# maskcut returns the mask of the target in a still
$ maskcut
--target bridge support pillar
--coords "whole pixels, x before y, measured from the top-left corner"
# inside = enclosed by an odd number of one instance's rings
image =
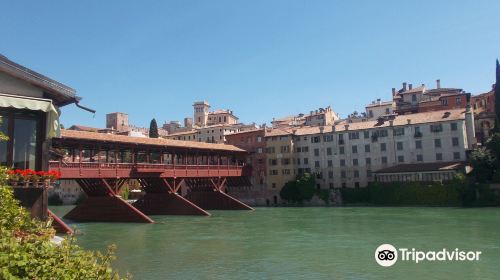
[[[148,215],[193,215],[210,216],[210,214],[192,202],[177,193],[185,180],[176,181],[175,179],[168,180],[164,178],[144,178],[138,180],[146,193],[145,196],[135,202],[133,206]]]
[[[77,206],[64,216],[64,218],[71,220],[83,222],[126,222],[149,223],[153,223],[154,221],[130,204],[125,201],[117,195],[119,187],[111,187],[113,181],[108,179],[78,179],[77,182],[87,195],[87,199]],[[114,180],[115,186],[124,184]]]
[[[200,179],[187,179],[189,187],[187,196],[185,197],[194,203],[207,210],[254,210],[253,208],[240,201],[224,192],[224,188],[226,183],[226,178],[204,178]]]

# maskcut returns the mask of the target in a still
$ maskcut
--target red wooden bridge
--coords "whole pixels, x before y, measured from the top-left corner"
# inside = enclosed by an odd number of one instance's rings
[[[211,215],[205,210],[254,210],[248,206],[227,194],[224,190],[228,183],[237,184],[244,180],[246,151],[230,145],[160,139],[142,138],[80,131],[62,130],[61,137],[51,139],[55,160],[49,161],[49,170],[60,171],[62,180],[75,180],[86,194],[88,198],[68,213],[65,218],[77,221],[144,222],[154,222],[147,215]],[[136,180],[147,194],[132,204],[127,203],[118,195],[125,183],[131,179]]]

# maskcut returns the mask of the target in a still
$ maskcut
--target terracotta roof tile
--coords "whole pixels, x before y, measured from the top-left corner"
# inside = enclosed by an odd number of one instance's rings
[[[439,122],[444,121],[461,120],[465,119],[464,109],[454,109],[452,110],[446,110],[412,114],[404,115],[397,115],[393,121],[393,126],[400,126],[407,125],[409,119],[412,125],[417,124]],[[364,122],[349,123],[343,122],[335,125],[336,131],[339,132],[345,131],[345,125],[349,125],[348,131],[389,127],[390,125],[390,121],[384,121],[384,123],[380,124],[376,121],[366,121]],[[316,126],[304,126],[306,127],[297,128],[295,135],[304,135],[320,133],[320,127]],[[324,126],[323,131],[325,133],[332,132],[332,126]],[[445,118],[445,112],[451,113]],[[292,130],[289,128],[290,134]]]
[[[244,150],[231,145],[188,141],[174,140],[159,138],[147,138],[118,135],[71,130],[61,130],[61,138],[66,139],[76,139],[98,141],[122,143],[143,145],[176,147],[181,148],[189,148],[209,150],[231,151],[236,152],[247,152]]]

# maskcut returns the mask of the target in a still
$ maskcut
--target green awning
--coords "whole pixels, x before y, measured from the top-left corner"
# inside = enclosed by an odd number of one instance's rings
[[[50,99],[45,99],[10,95],[4,94],[0,94],[0,107],[9,108],[24,109],[38,111],[42,111],[48,113],[47,124],[47,137],[60,137],[59,115],[59,111],[55,108]]]

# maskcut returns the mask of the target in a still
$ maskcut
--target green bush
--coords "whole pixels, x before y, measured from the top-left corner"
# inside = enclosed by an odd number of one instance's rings
[[[49,223],[31,219],[26,210],[20,206],[18,201],[13,196],[12,188],[4,186],[5,181],[1,181],[5,169],[0,172],[0,279],[120,279],[119,275],[111,268],[111,263],[114,259],[114,247],[109,247],[106,254],[84,250],[74,244],[75,238],[71,236],[57,246],[50,241],[54,236],[54,231]]]
[[[303,201],[307,201],[311,200],[315,193],[315,178],[309,174],[307,172],[301,176],[298,176],[296,180],[287,182],[283,187],[280,192],[280,197],[284,200],[293,203],[301,204]]]
[[[370,183],[368,187],[355,189],[347,188],[341,189],[343,202],[347,204],[368,204],[385,206],[460,206],[494,204],[495,200],[495,194],[487,186],[473,183],[462,175],[458,175],[455,179],[445,182],[404,182],[382,183],[378,182]]]

